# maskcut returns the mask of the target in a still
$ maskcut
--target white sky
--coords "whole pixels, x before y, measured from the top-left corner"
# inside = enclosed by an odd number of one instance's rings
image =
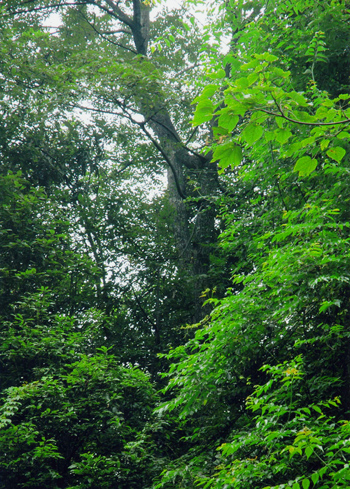
[[[186,3],[186,0],[162,0],[159,5],[156,5],[151,11],[151,20],[153,20],[162,9],[165,5],[169,10],[174,10],[179,8]],[[52,13],[49,17],[44,24],[45,27],[58,27],[60,24],[60,15],[57,13]],[[205,10],[204,6],[200,11],[198,8],[193,10],[193,7],[189,6],[188,7],[192,11],[197,20],[199,20],[205,24],[205,18],[206,16],[204,10]]]

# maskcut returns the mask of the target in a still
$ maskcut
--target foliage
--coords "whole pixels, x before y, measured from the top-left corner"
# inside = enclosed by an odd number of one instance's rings
[[[177,343],[188,333],[179,326],[192,320],[193,290],[186,273],[180,273],[171,230],[173,219],[168,197],[164,192],[164,166],[150,140],[140,138],[139,106],[163,95],[176,124],[183,117],[187,118],[179,133],[186,139],[192,130],[189,117],[191,89],[181,95],[169,80],[196,58],[193,51],[199,47],[199,38],[193,26],[186,29],[177,12],[153,25],[153,37],[159,38],[152,65],[132,50],[128,32],[106,38],[102,31],[113,31],[116,27],[110,16],[81,5],[61,5],[61,25],[51,31],[45,24],[48,15],[58,10],[41,1],[26,3],[12,1],[2,7],[0,79],[0,154],[2,162],[0,181],[0,273],[1,403],[2,409],[0,473],[1,487],[141,487],[150,486],[152,477],[162,469],[171,445],[162,431],[164,424],[153,421],[151,412],[157,399],[149,379],[149,373],[157,380],[164,363],[155,354]],[[176,41],[177,56],[172,58],[159,48],[165,28],[172,34],[174,25],[181,32]],[[88,121],[80,106],[87,102],[93,106]],[[190,55],[184,66],[181,50],[186,44]],[[168,84],[163,92],[157,84],[162,75]],[[181,80],[191,80],[185,68]],[[187,43],[189,30],[193,43]]]
[[[290,362],[285,362],[274,367],[266,365],[261,369],[272,377],[265,385],[257,386],[246,402],[248,410],[255,414],[251,427],[234,434],[232,441],[223,444],[219,447],[222,457],[217,466],[215,476],[201,481],[200,487],[237,487],[242,488],[255,486],[267,489],[292,487],[296,489],[314,487],[347,487],[350,475],[348,466],[349,442],[349,431],[348,420],[336,421],[336,412],[340,402],[340,398],[304,405],[302,394],[304,388],[301,355]]]
[[[0,487],[59,488],[255,488],[332,489],[349,485],[350,338],[349,327],[349,123],[349,3],[339,0],[267,1],[189,2],[177,11],[158,10],[149,27],[150,2],[58,2],[54,6],[44,0],[25,3],[12,0],[2,7],[0,79],[0,154],[3,163],[0,178],[0,320],[1,411],[0,420]],[[209,23],[199,30],[192,9],[207,7]],[[61,21],[51,35],[44,21],[51,12],[59,12]],[[163,390],[156,396],[150,375]],[[167,164],[168,188],[164,190],[163,171]]]
[[[2,455],[0,461],[1,487],[43,487],[47,488],[66,487],[82,488],[93,487],[113,487],[117,481],[119,487],[138,487],[142,480],[147,478],[147,469],[139,467],[128,454],[127,444],[135,439],[137,433],[151,414],[151,408],[154,401],[154,392],[146,376],[135,369],[120,367],[104,346],[93,355],[74,353],[79,360],[55,368],[54,373],[44,366],[36,368],[37,380],[4,390],[1,417],[0,443]],[[61,361],[65,358],[59,354]]]
[[[213,455],[205,473],[197,476],[197,484],[204,487],[309,487],[312,480],[315,487],[335,487],[341,479],[346,487],[347,461],[347,421],[349,406],[348,307],[349,297],[348,250],[349,228],[347,176],[349,171],[348,149],[349,129],[348,92],[340,93],[336,87],[332,93],[327,93],[322,85],[323,64],[331,65],[339,47],[330,33],[332,20],[346,18],[347,12],[340,1],[330,5],[317,2],[290,3],[276,1],[257,9],[255,23],[248,23],[247,2],[231,2],[232,50],[224,59],[224,66],[209,74],[207,86],[196,99],[195,126],[216,120],[210,147],[213,161],[217,160],[226,190],[221,206],[226,228],[221,235],[221,245],[231,266],[232,285],[223,299],[208,299],[215,307],[209,321],[199,324],[194,339],[170,352],[166,357],[173,362],[166,376],[169,383],[163,392],[174,395],[157,409],[159,414],[174,412],[188,424],[196,418],[201,429],[192,435],[198,453],[204,454],[207,441],[222,447],[220,463]],[[268,369],[283,377],[284,362],[289,362],[301,352],[303,356],[303,381],[298,390],[296,401],[288,406],[288,382],[268,381],[262,365],[277,365]],[[157,487],[170,487],[173,464],[163,474]],[[327,406],[333,410],[331,414],[315,418],[311,407]],[[253,419],[254,405],[244,410],[246,398],[261,408],[261,413]],[[289,458],[287,447],[303,456],[302,461]],[[313,437],[319,440],[319,453],[309,440]],[[176,468],[180,474],[186,462],[179,459]],[[176,487],[191,487],[191,483],[183,484],[172,479]],[[302,431],[305,425],[310,431],[303,439]],[[308,28],[300,38],[299,34],[307,22]],[[257,384],[265,386],[254,391],[252,386]],[[255,8],[255,2],[249,2],[249,8]],[[338,458],[343,442],[345,450]],[[333,409],[341,398],[338,410]],[[334,76],[343,78],[339,71]]]
[[[146,374],[131,367],[122,367],[106,346],[105,325],[111,322],[104,312],[92,307],[96,301],[96,283],[92,277],[99,275],[99,271],[88,257],[81,256],[69,238],[69,223],[63,216],[60,208],[55,216],[52,205],[53,197],[49,199],[42,188],[35,189],[19,174],[11,173],[1,178],[2,196],[1,216],[3,227],[1,236],[2,260],[0,351],[2,395],[0,441],[2,457],[0,461],[1,487],[97,487],[112,487],[117,479],[119,487],[138,487],[150,478],[151,464],[146,464],[129,452],[128,443],[134,442],[151,416],[156,396]]]
[[[2,319],[6,320],[12,312],[12,306],[21,301],[24,295],[40,289],[50,288],[55,297],[55,312],[68,311],[72,313],[85,307],[88,302],[93,306],[94,286],[88,287],[85,280],[89,276],[98,276],[98,270],[88,258],[75,253],[69,234],[70,225],[65,215],[64,208],[56,208],[54,199],[49,198],[43,188],[35,188],[28,179],[24,178],[20,172],[15,174],[10,172],[0,176],[1,194],[1,205],[0,212],[2,227],[0,238],[1,254],[1,281],[0,290],[1,312]]]

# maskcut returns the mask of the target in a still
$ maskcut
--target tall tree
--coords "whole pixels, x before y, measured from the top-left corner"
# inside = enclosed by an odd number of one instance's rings
[[[348,318],[349,284],[347,243],[349,239],[347,176],[349,171],[349,86],[343,83],[341,95],[337,89],[347,69],[347,42],[349,31],[343,29],[349,15],[342,2],[276,2],[229,2],[233,36],[232,51],[222,62],[227,71],[229,62],[231,77],[204,90],[198,101],[194,120],[200,123],[204,117],[218,117],[212,149],[226,181],[227,196],[221,207],[227,224],[220,240],[232,266],[232,284],[223,300],[211,300],[215,306],[211,321],[198,330],[192,340],[171,352],[168,357],[172,361],[166,393],[175,393],[158,411],[175,413],[194,431],[185,439],[194,445],[176,461],[171,461],[156,487],[192,487],[196,484],[209,488],[270,488],[347,487],[349,478],[348,461],[349,372],[348,367]],[[255,23],[244,22],[255,6]],[[344,41],[340,49],[335,25]],[[325,80],[322,74],[331,72],[333,81]],[[343,60],[337,58],[341,49]]]
[[[175,14],[162,13],[151,23],[150,14],[155,5],[137,0],[123,4],[110,0],[74,2],[59,2],[53,6],[47,1],[34,0],[25,3],[9,2],[6,6],[6,17],[20,23],[29,21],[39,27],[29,35],[31,43],[36,44],[40,50],[35,75],[37,82],[33,82],[33,68],[28,71],[28,82],[37,94],[40,87],[40,99],[45,98],[52,108],[70,110],[84,106],[100,119],[105,115],[109,124],[116,130],[122,119],[138,129],[137,142],[142,137],[151,141],[155,149],[168,168],[168,198],[173,214],[172,224],[178,256],[178,268],[192,278],[193,302],[193,320],[197,321],[202,317],[200,292],[211,284],[208,275],[210,264],[210,256],[217,237],[215,226],[215,198],[219,190],[216,165],[211,162],[211,156],[203,154],[199,148],[201,144],[189,123],[191,115],[190,105],[192,92],[182,88],[186,82],[194,90],[193,70],[197,71],[198,57],[203,47],[200,35],[186,19],[187,13],[182,9]],[[48,13],[60,12],[63,23],[52,36],[47,35],[47,29],[39,28]],[[171,45],[166,58],[159,50],[164,41]],[[129,154],[124,164],[131,164],[134,158]],[[171,77],[171,83],[167,83],[167,77]]]

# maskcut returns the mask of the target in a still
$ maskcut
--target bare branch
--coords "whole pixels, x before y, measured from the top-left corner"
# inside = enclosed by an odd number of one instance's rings
[[[184,145],[186,148],[187,146],[195,134],[198,130],[198,126],[196,126],[191,132],[187,140]]]
[[[122,29],[117,29],[119,30],[108,31],[104,31],[100,33],[106,35],[111,35],[115,34],[122,33],[132,36],[132,33],[133,32]]]
[[[130,161],[124,165],[121,169],[115,172],[118,175],[124,172],[128,167],[132,166],[135,162],[134,161]]]
[[[76,103],[72,104],[71,105],[72,108],[77,108],[84,111],[89,111],[94,112],[107,114],[112,115],[119,116],[124,115],[119,112],[115,112],[111,110],[97,109],[98,108],[84,106]]]
[[[29,8],[10,11],[6,16],[9,16],[26,13],[30,13],[54,9],[57,9],[61,7],[69,7],[80,6],[93,5],[112,16],[115,19],[127,25],[131,28],[134,26],[132,19],[121,10],[120,7],[111,0],[104,0],[110,7],[110,9],[102,5],[96,0],[89,0],[81,1],[77,1],[71,1],[73,2],[66,1],[58,2],[43,6]],[[29,0],[22,3],[29,5],[33,3],[33,0]]]
[[[81,6],[86,5],[86,1],[77,1],[73,3],[69,2],[62,2],[50,4],[45,6],[35,7],[27,9],[23,9],[15,10],[12,11],[8,10],[10,12],[5,15],[5,17],[7,17],[18,14],[29,13],[53,9],[58,9],[56,8],[62,7],[69,6],[67,7],[77,6]],[[32,1],[24,2],[28,4],[33,3],[32,0],[30,0]]]
[[[137,294],[136,293],[134,288],[132,284],[131,283],[131,287],[136,301],[140,309],[148,323],[154,328],[156,329],[155,325],[154,323],[145,310],[142,305]]]
[[[88,18],[82,13],[81,14],[84,19],[97,34],[102,38],[106,40],[113,45],[114,45],[121,48],[133,53],[133,54],[137,54],[137,52],[131,48],[128,47],[116,42],[112,40],[106,36],[96,28],[94,24],[90,22]]]

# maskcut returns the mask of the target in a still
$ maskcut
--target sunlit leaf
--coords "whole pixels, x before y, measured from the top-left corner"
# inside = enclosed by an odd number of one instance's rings
[[[239,120],[239,116],[238,115],[234,115],[229,111],[224,111],[220,116],[218,120],[218,125],[225,128],[230,132],[235,128]]]
[[[312,158],[308,156],[304,156],[304,157],[299,158],[296,163],[293,170],[295,172],[299,172],[299,176],[307,176],[311,173],[316,169],[318,163],[316,159],[312,159]]]
[[[229,143],[217,147],[214,151],[213,156],[213,161],[219,161],[219,166],[223,169],[227,168],[228,166],[232,165],[236,166],[240,164],[242,157],[242,151],[241,147],[233,143]]]
[[[281,144],[285,144],[292,135],[292,132],[288,129],[287,129],[282,128],[275,131],[274,134],[276,141],[280,143]]]
[[[246,126],[241,135],[244,140],[249,144],[247,145],[251,145],[259,139],[260,139],[264,131],[263,127],[259,125],[254,123],[251,123]]]
[[[330,148],[326,153],[328,156],[339,163],[343,158],[345,156],[346,152],[343,147],[335,146],[337,147]]]
[[[212,119],[214,110],[214,106],[212,102],[208,99],[204,99],[198,103],[194,116],[193,121],[193,126],[197,126]]]

